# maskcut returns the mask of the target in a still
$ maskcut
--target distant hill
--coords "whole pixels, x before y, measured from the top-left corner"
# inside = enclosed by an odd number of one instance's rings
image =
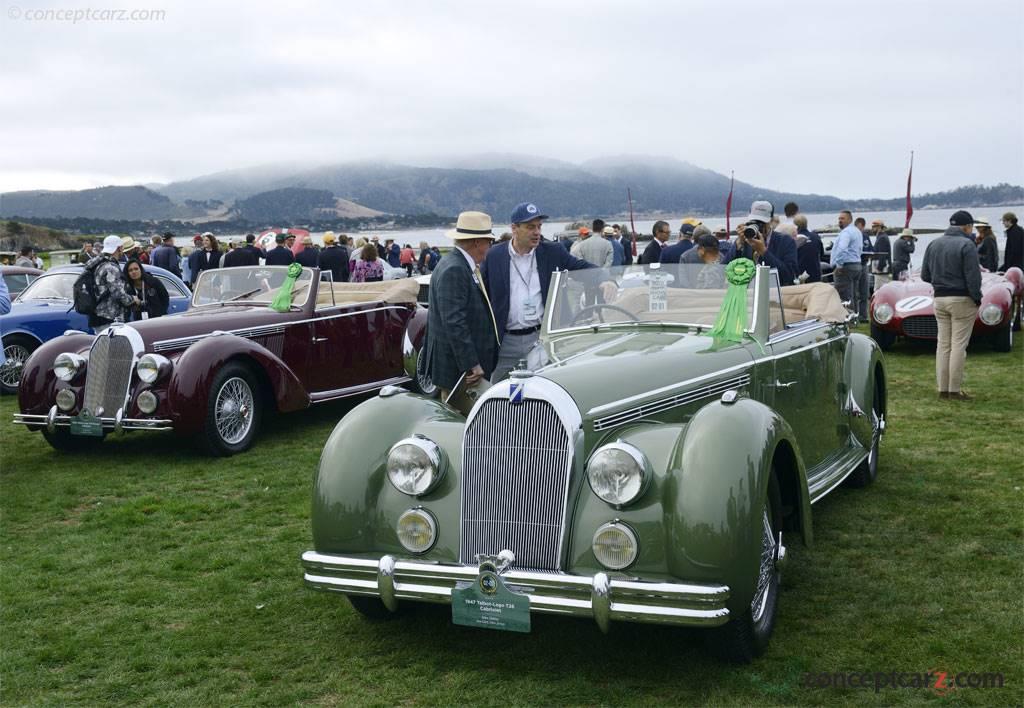
[[[0,195],[0,217],[30,219],[78,218],[145,221],[185,220],[196,223],[217,220],[252,224],[321,223],[335,219],[354,219],[390,216],[415,220],[432,215],[453,219],[459,211],[475,209],[490,213],[498,223],[504,221],[514,205],[523,200],[536,201],[551,217],[571,219],[624,214],[628,210],[627,187],[632,191],[634,212],[645,215],[722,214],[730,178],[686,162],[659,157],[631,156],[606,157],[576,164],[528,156],[494,153],[439,162],[442,166],[414,166],[381,161],[318,166],[272,165],[223,172],[165,185],[110,187],[72,192],[15,192]],[[780,211],[785,201],[796,201],[806,213],[841,209],[901,209],[904,197],[849,200],[830,195],[786,193],[737,181],[735,185],[734,210],[740,214],[756,199],[770,199]],[[967,186],[945,192],[913,196],[915,207],[993,205],[1024,202],[1024,187],[1002,184],[991,187]]]
[[[5,218],[15,216],[25,219],[60,217],[76,217],[118,219],[163,219],[186,218],[194,214],[195,210],[174,202],[166,196],[142,186],[110,186],[76,191],[30,191],[10,192],[0,195],[0,215]]]

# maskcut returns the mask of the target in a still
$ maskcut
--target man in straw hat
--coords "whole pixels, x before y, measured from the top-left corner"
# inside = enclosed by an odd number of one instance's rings
[[[442,259],[432,275],[429,293],[427,340],[423,355],[426,359],[425,372],[441,391],[445,399],[463,376],[465,385],[472,385],[489,376],[494,368],[499,342],[498,331],[479,267],[483,261],[494,239],[490,215],[481,212],[469,211],[460,213],[455,229],[446,234],[456,243],[453,253]]]

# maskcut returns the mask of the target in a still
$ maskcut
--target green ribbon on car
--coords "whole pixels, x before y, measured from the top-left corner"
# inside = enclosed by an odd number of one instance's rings
[[[751,259],[741,258],[730,262],[726,269],[726,279],[729,285],[718,316],[714,325],[708,334],[717,339],[734,342],[739,342],[743,340],[744,331],[747,326],[747,285],[753,278],[756,271],[756,265]]]
[[[268,307],[278,312],[286,312],[290,310],[292,295],[295,282],[302,271],[302,265],[298,263],[293,263],[288,266],[287,276],[280,288],[278,293]]]

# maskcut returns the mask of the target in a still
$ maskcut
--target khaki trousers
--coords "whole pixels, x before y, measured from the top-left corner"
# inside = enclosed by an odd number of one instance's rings
[[[961,390],[966,352],[977,314],[978,309],[971,298],[965,296],[935,297],[934,307],[938,328],[938,338],[936,354],[936,376],[938,391],[955,393]]]

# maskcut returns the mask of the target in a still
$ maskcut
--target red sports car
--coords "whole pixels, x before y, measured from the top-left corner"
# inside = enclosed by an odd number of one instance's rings
[[[197,439],[213,454],[227,455],[246,450],[253,444],[263,413],[270,408],[289,413],[338,398],[372,391],[387,385],[409,383],[419,391],[431,388],[428,380],[417,375],[416,363],[425,337],[426,311],[415,303],[420,285],[412,279],[379,283],[332,283],[321,278],[319,269],[303,269],[294,282],[290,297],[276,309],[269,306],[285,285],[288,268],[255,266],[204,271],[197,283],[189,312],[111,327],[100,335],[68,334],[43,343],[25,363],[19,393],[20,411],[14,421],[39,431],[54,448],[67,451],[99,442],[108,432],[124,430],[168,430]]]
[[[920,279],[920,273],[915,271],[905,280],[891,282],[876,290],[870,302],[871,334],[883,350],[889,350],[899,336],[917,339],[937,340],[937,322],[935,317],[932,285]],[[1009,352],[1012,347],[1013,330],[1020,330],[1022,305],[1024,298],[1024,273],[1018,268],[1011,268],[1004,274],[982,271],[982,298],[971,338],[988,338],[996,351]]]

